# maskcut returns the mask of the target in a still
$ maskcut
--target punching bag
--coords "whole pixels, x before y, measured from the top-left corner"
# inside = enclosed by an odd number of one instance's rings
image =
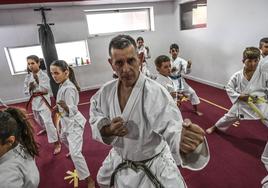
[[[47,73],[50,79],[50,84],[52,91],[54,97],[56,98],[58,90],[58,85],[53,79],[50,72],[50,65],[54,60],[58,60],[58,57],[55,45],[54,37],[52,32],[48,24],[40,24],[39,31],[38,29],[39,35],[39,40],[42,50],[47,70]]]

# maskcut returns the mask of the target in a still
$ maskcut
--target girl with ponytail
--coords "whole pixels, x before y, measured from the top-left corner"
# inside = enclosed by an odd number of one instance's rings
[[[47,132],[48,143],[54,144],[54,149],[53,154],[55,155],[59,154],[61,150],[61,146],[58,137],[57,131],[52,119],[51,114],[51,104],[49,92],[50,90],[49,78],[47,74],[40,69],[40,58],[35,55],[31,55],[27,57],[27,67],[29,70],[29,74],[26,75],[24,83],[24,92],[27,96],[31,96],[26,106],[26,108],[31,104],[32,108],[32,112],[34,116],[35,121],[39,124],[42,129],[36,135],[40,135]]]
[[[8,108],[2,112],[0,109],[0,178],[1,188],[15,187],[20,188],[37,188],[39,183],[39,172],[35,163],[34,157],[39,155],[37,144],[34,139],[33,133],[33,129],[26,116],[24,112],[16,108]]]
[[[55,60],[50,66],[50,71],[52,76],[56,83],[60,84],[56,99],[57,105],[57,109],[61,115],[61,120],[60,118],[61,126],[60,139],[69,149],[69,153],[76,169],[80,180],[87,180],[88,188],[94,188],[95,184],[91,176],[84,157],[82,154],[83,136],[84,127],[86,123],[85,117],[78,111],[79,95],[80,88],[77,83],[73,69],[63,60]]]

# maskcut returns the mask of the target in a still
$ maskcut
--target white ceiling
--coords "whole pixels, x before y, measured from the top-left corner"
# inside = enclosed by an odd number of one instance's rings
[[[25,3],[15,3],[18,1],[14,0],[10,0],[3,2],[5,3],[4,5],[1,1],[0,4],[0,9],[9,9],[26,8],[30,8],[45,7],[66,6],[74,6],[93,5],[98,5],[113,4],[117,4],[136,3],[141,3],[156,2],[175,1],[173,0],[145,0],[147,1],[141,0],[92,0],[80,1],[76,1],[62,0],[65,2],[53,2],[49,1],[51,2],[35,3],[32,3],[32,1],[28,0],[30,1],[25,0]],[[29,2],[31,3],[27,3],[28,2]],[[58,0],[54,0],[56,1]]]

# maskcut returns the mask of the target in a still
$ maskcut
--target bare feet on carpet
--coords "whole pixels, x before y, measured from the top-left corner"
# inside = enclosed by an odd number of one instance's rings
[[[194,111],[195,114],[199,116],[202,116],[204,114],[202,112],[198,111]]]
[[[59,142],[55,142],[54,145],[54,150],[53,154],[56,155],[60,153],[61,151],[61,144]]]
[[[213,126],[211,127],[207,129],[206,128],[206,132],[207,134],[211,134],[218,128],[216,126]]]
[[[90,176],[86,179],[88,183],[88,188],[95,188],[95,183],[91,176]]]

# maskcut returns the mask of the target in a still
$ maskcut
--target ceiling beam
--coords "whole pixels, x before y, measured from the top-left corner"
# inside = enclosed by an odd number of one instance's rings
[[[147,1],[141,0],[0,0],[0,9],[8,9],[27,8],[32,8],[48,6],[52,7],[59,6],[72,6],[91,5],[98,5],[117,4],[136,3],[143,3],[158,2],[175,1],[173,0],[145,0]]]

